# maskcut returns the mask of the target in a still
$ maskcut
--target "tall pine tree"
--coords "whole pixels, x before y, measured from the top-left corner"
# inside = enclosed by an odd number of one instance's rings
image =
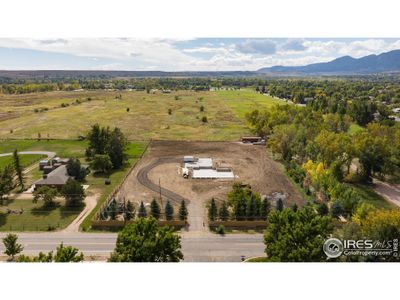
[[[138,217],[142,217],[145,218],[147,216],[147,212],[144,204],[142,200],[139,207],[138,216]]]
[[[126,205],[125,220],[129,221],[130,220],[134,218],[135,214],[135,208],[133,204],[129,199]]]
[[[223,201],[220,208],[219,213],[219,217],[221,221],[227,221],[229,218],[229,214],[228,207],[226,201]]]
[[[168,200],[166,204],[165,209],[166,220],[171,220],[173,219],[174,209],[169,200]]]
[[[151,203],[151,214],[154,218],[159,219],[161,214],[161,211],[160,206],[154,198],[153,199]]]
[[[284,207],[283,201],[280,197],[277,201],[276,205],[276,209],[279,211],[281,211],[285,208]]]
[[[182,200],[179,210],[179,218],[181,221],[185,221],[187,220],[188,212],[185,201],[183,200]]]
[[[266,198],[261,201],[260,214],[260,218],[264,220],[266,220],[269,214],[271,209],[271,205],[268,199]]]
[[[212,198],[208,208],[208,217],[210,221],[215,221],[217,217],[218,210],[217,209],[216,203],[214,198]]]
[[[23,168],[21,165],[20,160],[17,149],[15,149],[13,153],[13,161],[14,169],[16,173],[18,181],[18,186],[20,187],[21,191],[24,190],[25,178],[23,172]]]
[[[246,209],[246,216],[248,220],[254,220],[256,216],[256,205],[255,200],[253,196],[254,195],[251,195],[248,201]]]

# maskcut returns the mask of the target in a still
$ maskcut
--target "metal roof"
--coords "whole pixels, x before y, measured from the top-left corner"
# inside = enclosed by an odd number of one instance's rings
[[[234,179],[234,173],[231,171],[224,171],[220,172],[214,169],[194,169],[192,174],[192,178],[197,179],[216,179],[220,178],[225,179]]]
[[[192,169],[201,168],[212,168],[213,166],[213,160],[210,158],[198,158],[198,160],[193,162],[186,162],[184,166],[186,168],[194,168]]]

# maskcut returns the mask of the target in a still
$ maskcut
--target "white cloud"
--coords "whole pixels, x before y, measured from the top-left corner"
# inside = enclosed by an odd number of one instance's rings
[[[199,43],[191,45],[190,39],[181,40],[171,39],[145,39],[123,38],[73,38],[69,39],[0,39],[0,47],[26,49],[66,54],[87,58],[93,62],[93,69],[113,70],[151,70],[182,71],[191,70],[195,71],[208,70],[252,70],[275,65],[302,65],[319,62],[328,61],[341,56],[348,55],[355,57],[359,57],[371,54],[376,54],[400,48],[400,40],[371,39],[353,40],[334,39],[330,40],[326,39],[292,39],[279,41],[275,40],[265,39],[229,40],[208,41],[203,44]],[[188,45],[182,48],[178,47],[179,42],[184,42]],[[60,62],[59,68],[69,69]],[[5,69],[11,67],[2,61]]]
[[[237,50],[243,53],[250,54],[262,54],[266,55],[273,54],[276,52],[276,45],[273,41],[266,39],[249,39],[244,42],[240,43],[239,42],[236,46]]]

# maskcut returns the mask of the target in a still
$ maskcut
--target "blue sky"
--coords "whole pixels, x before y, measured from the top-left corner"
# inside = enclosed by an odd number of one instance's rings
[[[212,71],[235,70],[256,70],[260,68],[276,65],[302,65],[311,63],[327,61],[346,55],[357,57],[385,52],[400,48],[400,39],[369,38],[365,39],[334,39],[324,38],[318,39],[262,38],[211,38],[189,39],[164,39],[158,38],[146,39],[124,38],[78,38],[46,39],[0,38],[0,69],[17,70],[48,69],[103,70],[153,70],[176,71]]]

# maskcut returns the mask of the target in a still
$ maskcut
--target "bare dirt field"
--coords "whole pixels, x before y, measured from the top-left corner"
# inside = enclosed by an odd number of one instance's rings
[[[284,200],[285,207],[296,203],[301,206],[305,201],[302,196],[293,186],[283,173],[280,166],[268,156],[263,146],[244,145],[240,143],[230,142],[196,142],[174,141],[152,141],[144,157],[138,163],[134,170],[124,183],[118,196],[137,203],[141,201],[149,204],[153,197],[159,199],[159,181],[161,185],[163,197],[163,204],[165,205],[166,198],[170,199],[177,213],[179,202],[183,199],[187,200],[189,212],[189,221],[191,230],[202,230],[205,226],[205,204],[213,197],[218,201],[226,200],[226,195],[232,189],[233,180],[211,179],[184,179],[180,172],[180,165],[184,155],[192,155],[198,157],[211,157],[216,162],[232,167],[236,180],[251,185],[252,189],[262,195],[268,195],[274,192],[286,193],[288,197]]]

